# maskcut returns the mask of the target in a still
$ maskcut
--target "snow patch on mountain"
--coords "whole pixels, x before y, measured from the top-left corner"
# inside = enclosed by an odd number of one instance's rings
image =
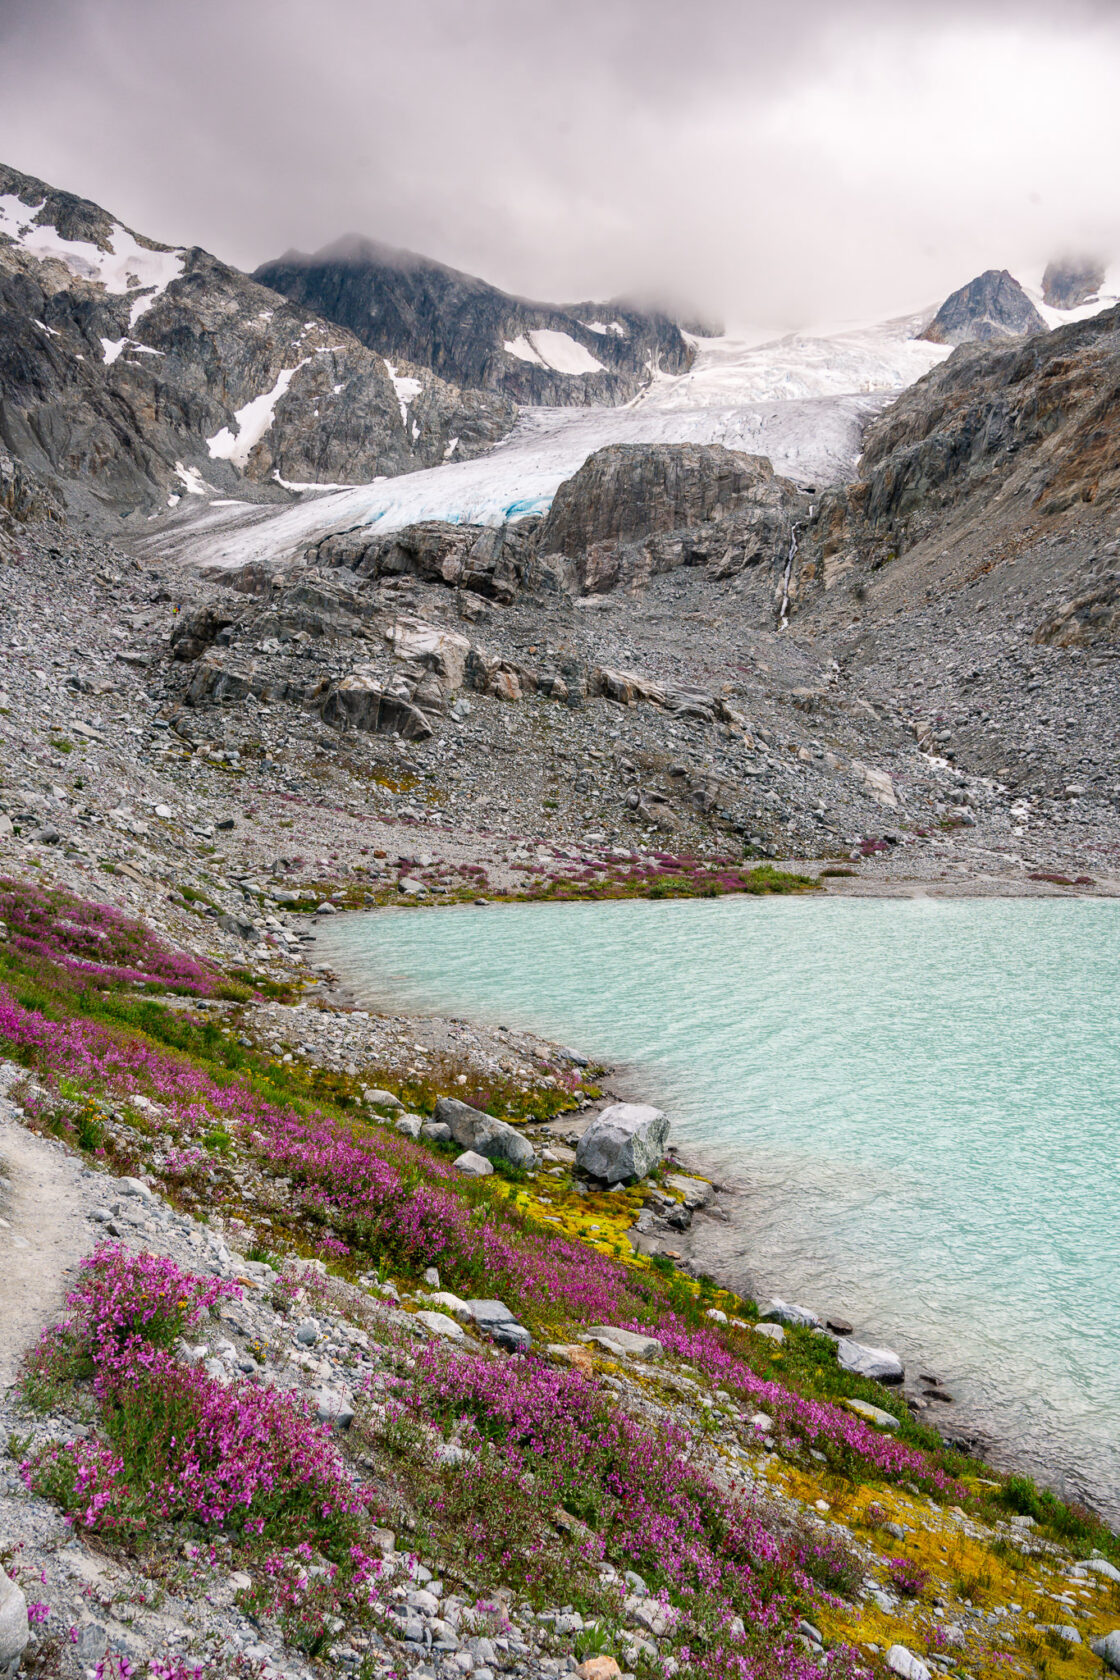
[[[575,376],[604,371],[604,366],[582,345],[568,334],[558,330],[537,329],[504,342],[503,347],[507,353],[521,360],[568,375]]]
[[[306,357],[293,368],[281,371],[273,387],[235,411],[233,417],[239,429],[234,433],[226,426],[206,440],[211,459],[227,459],[241,471],[245,470],[251,452],[272,425],[276,406],[288,389],[294,376],[310,360]]]
[[[385,365],[389,377],[394,387],[400,411],[402,425],[407,427],[409,406],[422,391],[422,381],[414,377],[398,375],[395,365],[386,358]],[[414,427],[414,438],[418,431],[418,427]]]
[[[140,291],[130,310],[130,328],[184,270],[183,250],[154,250],[140,244],[120,223],[114,223],[106,251],[90,242],[65,240],[53,225],[36,221],[45,207],[45,200],[35,206],[27,206],[14,194],[0,195],[0,234],[6,235],[37,260],[60,260],[75,277],[104,286],[107,292],[122,295]]]

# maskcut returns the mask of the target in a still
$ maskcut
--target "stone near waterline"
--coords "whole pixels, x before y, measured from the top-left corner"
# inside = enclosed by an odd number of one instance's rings
[[[1108,1560],[1102,1557],[1092,1557],[1084,1561],[1083,1567],[1099,1574],[1116,1583],[1120,1583],[1120,1571]]]
[[[26,1597],[19,1587],[0,1566],[0,1667],[6,1667],[20,1657],[28,1641],[29,1629]]]
[[[644,1177],[662,1160],[669,1135],[669,1120],[663,1112],[649,1105],[620,1103],[609,1107],[593,1120],[578,1142],[576,1154],[576,1165],[590,1176],[611,1184]]]
[[[1106,1666],[1116,1673],[1120,1673],[1120,1629],[1116,1629],[1090,1643],[1090,1649]]]
[[[400,1133],[409,1137],[414,1140],[419,1139],[424,1121],[421,1116],[414,1114],[404,1114],[395,1121],[395,1129]]]
[[[818,1329],[821,1325],[821,1320],[818,1314],[800,1305],[787,1303],[780,1298],[772,1298],[766,1309],[765,1316],[769,1319],[775,1319],[792,1326]]]
[[[892,1350],[870,1347],[842,1337],[837,1343],[837,1354],[839,1363],[843,1369],[885,1384],[897,1384],[902,1382],[904,1377],[904,1366],[900,1357]]]
[[[586,1335],[607,1350],[642,1359],[655,1359],[663,1356],[664,1350],[661,1342],[656,1337],[609,1326],[591,1326]]]
[[[455,1098],[441,1097],[436,1104],[435,1121],[447,1125],[455,1142],[464,1148],[484,1156],[491,1161],[500,1160],[516,1167],[531,1167],[535,1162],[535,1152],[529,1141],[511,1126]]]
[[[450,1127],[441,1122],[427,1121],[421,1127],[420,1136],[424,1141],[445,1143],[453,1141]]]
[[[664,1181],[667,1188],[677,1192],[682,1198],[685,1207],[691,1211],[707,1205],[711,1200],[714,1193],[713,1186],[706,1181],[694,1177],[678,1174],[668,1174]]]
[[[900,1426],[899,1418],[872,1403],[854,1399],[846,1399],[841,1402],[846,1408],[864,1420],[880,1428],[896,1431]]]
[[[403,877],[397,882],[398,890],[402,893],[416,897],[427,896],[428,888],[420,881],[411,877]]]
[[[416,1319],[434,1334],[456,1341],[461,1341],[465,1338],[462,1326],[442,1311],[423,1310],[415,1315]]]
[[[483,1156],[469,1149],[456,1158],[453,1165],[456,1170],[466,1175],[482,1177],[492,1174],[494,1170],[492,1163]]]
[[[887,1667],[902,1680],[931,1680],[931,1671],[924,1662],[906,1647],[897,1644],[890,1647],[886,1656]]]
[[[763,1336],[779,1344],[785,1341],[785,1332],[781,1325],[774,1323],[760,1323],[750,1326],[756,1334]]]
[[[851,1323],[839,1316],[831,1314],[826,1316],[825,1323],[827,1329],[836,1335],[848,1337],[853,1334],[854,1327]]]

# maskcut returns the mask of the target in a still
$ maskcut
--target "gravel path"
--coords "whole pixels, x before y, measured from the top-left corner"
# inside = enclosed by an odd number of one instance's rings
[[[19,1125],[9,1100],[0,1098],[0,1289],[0,1391],[14,1382],[23,1352],[34,1342],[43,1327],[58,1319],[75,1265],[93,1247],[94,1235],[84,1211],[90,1195],[82,1187],[83,1167],[72,1157]]]

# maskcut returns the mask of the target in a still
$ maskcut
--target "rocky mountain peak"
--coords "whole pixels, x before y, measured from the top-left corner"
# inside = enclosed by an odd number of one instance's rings
[[[563,406],[622,403],[631,399],[659,371],[678,374],[689,367],[694,353],[678,325],[665,314],[618,301],[560,306],[514,297],[481,279],[417,254],[350,233],[313,254],[292,252],[257,269],[253,278],[348,329],[364,344],[386,356],[405,358],[465,387],[502,392],[521,403]]]
[[[267,289],[205,251],[161,245],[126,227],[98,206],[0,165],[0,435],[13,456],[60,486],[67,500],[96,515],[150,514],[212,491],[253,501],[286,500],[310,484],[363,482],[476,454],[505,434],[515,419],[515,405],[501,393],[457,390],[424,367],[388,363],[343,329]]]
[[[943,304],[920,337],[930,342],[958,344],[970,341],[988,341],[1018,337],[1047,330],[1045,322],[1018,281],[1006,270],[987,270],[952,294]]]

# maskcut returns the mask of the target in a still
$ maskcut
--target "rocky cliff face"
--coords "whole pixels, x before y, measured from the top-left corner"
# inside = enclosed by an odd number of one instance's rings
[[[573,477],[560,486],[538,539],[538,551],[578,593],[601,593],[623,583],[642,584],[653,575],[684,565],[706,565],[714,578],[729,577],[754,564],[783,564],[790,548],[794,524],[807,510],[807,502],[791,483],[775,475],[769,460],[712,445],[613,445],[596,452]]]
[[[364,344],[386,356],[405,358],[467,388],[500,391],[520,403],[556,405],[609,404],[627,401],[648,382],[654,369],[676,374],[688,368],[693,354],[679,327],[666,316],[621,303],[586,303],[563,308],[513,297],[481,280],[423,257],[351,236],[310,255],[294,251],[259,268],[253,278],[352,331]]]
[[[1046,324],[1021,286],[1007,271],[988,270],[947,298],[921,337],[935,343],[959,344],[970,341],[986,342],[1046,331]]]
[[[151,511],[208,486],[253,500],[286,499],[286,484],[363,482],[479,452],[507,432],[516,413],[502,394],[459,391],[423,368],[388,364],[346,332],[273,293],[200,249],[169,249],[125,228],[100,207],[0,166],[0,441],[13,457],[60,482],[72,503],[114,512]]]
[[[986,554],[981,571],[1003,560],[1069,515],[1078,525],[1112,529],[1120,499],[1120,307],[1016,345],[964,346],[898,399],[869,429],[858,481],[825,496],[801,551],[806,576],[819,584],[862,564],[878,569],[921,544],[939,543],[938,553]]]

